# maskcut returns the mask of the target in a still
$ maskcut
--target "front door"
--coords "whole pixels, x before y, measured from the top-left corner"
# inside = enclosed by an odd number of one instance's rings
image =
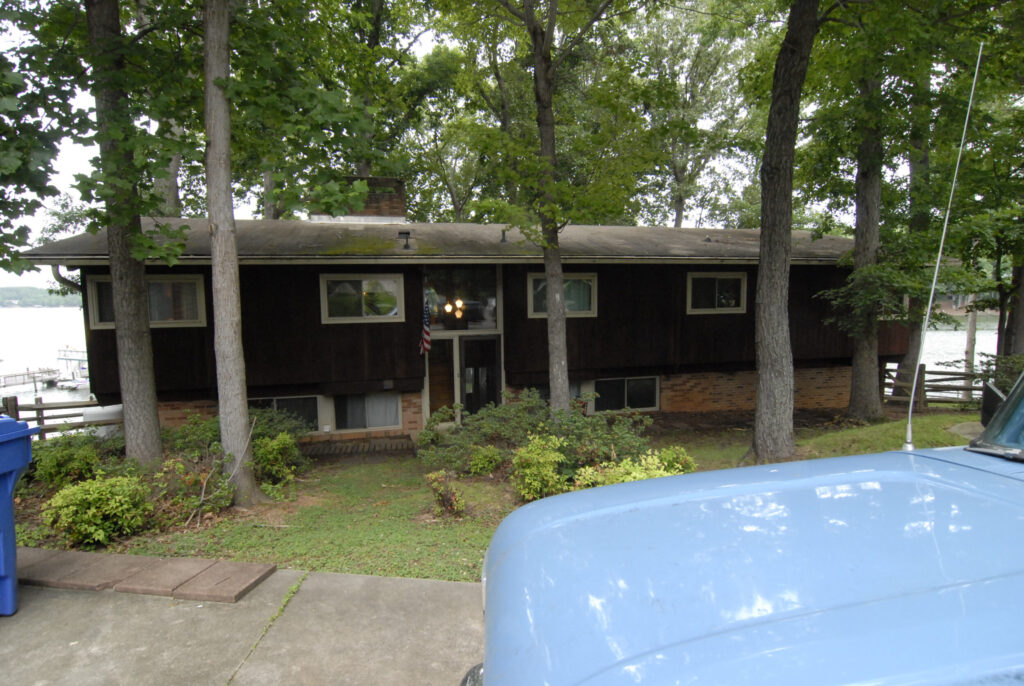
[[[497,405],[501,402],[500,349],[500,340],[498,336],[476,337],[461,337],[461,362],[460,367],[461,375],[461,400],[467,413],[474,413],[490,403]]]

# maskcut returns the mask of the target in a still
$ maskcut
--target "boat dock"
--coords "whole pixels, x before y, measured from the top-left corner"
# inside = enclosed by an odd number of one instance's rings
[[[0,388],[4,387],[19,386],[31,384],[41,384],[45,386],[50,386],[55,385],[60,376],[59,370],[55,368],[46,368],[48,369],[30,370],[16,373],[0,375]]]

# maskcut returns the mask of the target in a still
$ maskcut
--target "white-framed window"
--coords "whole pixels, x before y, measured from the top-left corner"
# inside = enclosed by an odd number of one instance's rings
[[[565,295],[566,317],[597,317],[597,275],[593,273],[573,273],[564,273],[563,291]],[[546,318],[547,314],[546,305],[546,293],[547,285],[545,275],[541,273],[529,273],[527,280],[528,318]]]
[[[400,394],[396,392],[381,392],[338,395],[334,396],[335,420],[335,428],[340,431],[366,429],[401,428],[400,403]]]
[[[593,382],[593,391],[596,395],[593,406],[596,411],[629,409],[638,410],[657,410],[659,406],[659,391],[658,376],[638,377],[598,379]]]
[[[192,327],[206,327],[204,282],[202,274],[181,274],[177,275],[146,275],[150,315],[150,327],[155,328]],[[110,276],[89,276],[87,280],[87,296],[89,300],[89,321],[91,329],[111,329],[115,327],[112,280]]]
[[[404,282],[402,274],[321,274],[320,279],[321,311],[323,323],[404,322]]]
[[[687,277],[687,314],[707,314],[746,313],[747,288],[747,274],[743,272],[690,272]]]

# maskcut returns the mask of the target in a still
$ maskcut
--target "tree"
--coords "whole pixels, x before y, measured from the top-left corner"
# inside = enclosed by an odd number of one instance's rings
[[[230,111],[225,89],[230,70],[229,30],[230,26],[229,0],[206,0],[204,15],[205,99],[205,118],[208,144],[206,159],[211,250],[214,315],[214,343],[217,373],[218,403],[222,447],[230,459],[226,468],[235,487],[234,502],[241,505],[250,505],[263,499],[251,468],[251,450],[244,356],[241,334],[241,308],[237,252],[231,188]]]
[[[652,197],[653,202],[644,203],[643,221],[658,224],[671,216],[671,225],[680,228],[687,213],[698,208],[702,218],[717,204],[724,189],[716,188],[737,145],[740,132],[751,122],[750,111],[742,100],[740,90],[735,88],[735,75],[742,68],[751,48],[742,31],[739,18],[723,16],[712,0],[702,0],[695,3],[669,8],[630,24],[628,33],[635,36],[628,56],[637,79],[641,81],[643,115],[650,128],[653,164],[646,176],[644,192]]]
[[[4,56],[0,56],[0,269],[20,273],[29,267],[18,257],[17,250],[29,244],[29,226],[20,223],[23,217],[32,213],[41,207],[41,199],[57,193],[48,180],[53,172],[53,162],[56,156],[58,135],[47,128],[43,113],[43,105],[25,77],[15,70],[15,65]]]
[[[794,0],[790,10],[786,32],[776,59],[761,171],[761,236],[755,312],[755,327],[757,375],[754,434],[751,452],[757,462],[783,461],[792,457],[795,447],[793,436],[794,381],[792,351],[788,321],[788,295],[791,236],[794,156],[802,90],[813,44],[819,25],[818,0]]]
[[[488,145],[505,160],[499,166],[508,190],[495,207],[504,204],[507,219],[522,227],[542,249],[545,265],[550,403],[553,409],[567,409],[570,403],[566,335],[566,318],[559,232],[571,219],[604,215],[623,207],[634,186],[639,163],[619,154],[619,146],[628,141],[634,113],[622,108],[611,93],[631,90],[627,82],[618,80],[612,71],[600,73],[597,66],[605,66],[600,49],[606,37],[596,35],[600,23],[635,10],[639,3],[620,0],[557,2],[494,0],[488,4],[468,6],[457,2],[448,7],[457,34],[470,54],[484,56],[481,73],[489,75],[487,85],[477,92],[497,96],[486,101],[495,109],[496,130]],[[532,96],[526,103],[511,96],[501,61],[506,54],[515,70],[528,69],[532,77]],[[534,118],[532,135],[518,125],[515,107]],[[570,108],[587,96],[586,129],[580,122],[582,112]],[[573,91],[573,74],[582,75],[579,92]]]
[[[147,466],[159,465],[163,457],[152,360],[152,345],[149,326],[149,306],[144,263],[134,256],[141,227],[138,209],[141,204],[135,180],[138,176],[134,150],[129,133],[134,128],[127,93],[124,89],[125,60],[129,44],[122,32],[119,2],[115,0],[87,0],[85,4],[88,29],[89,59],[94,77],[92,90],[96,105],[96,123],[103,188],[117,342],[119,377],[123,410],[127,456]]]

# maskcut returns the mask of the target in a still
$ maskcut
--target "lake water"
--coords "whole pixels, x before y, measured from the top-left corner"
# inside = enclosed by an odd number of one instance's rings
[[[75,367],[58,361],[61,350],[85,351],[85,326],[81,308],[26,308],[8,307],[0,309],[0,375],[49,368],[59,369],[62,376],[70,376]],[[21,402],[31,402],[36,395],[41,395],[48,401],[89,399],[88,389],[71,391],[37,388],[29,385],[0,388],[0,396],[16,395]]]
[[[70,368],[57,362],[62,349],[85,350],[85,327],[81,308],[0,308],[0,375],[44,368],[59,368],[65,376],[70,374]],[[928,332],[925,346],[924,361],[929,367],[944,361],[958,361],[961,369],[966,343],[965,330],[933,330]],[[977,362],[981,361],[980,354],[995,354],[996,332],[992,328],[977,331]],[[48,401],[88,398],[88,391],[63,391],[47,388],[42,394]],[[30,385],[0,389],[0,395],[17,395],[22,402],[29,402],[37,393]]]

